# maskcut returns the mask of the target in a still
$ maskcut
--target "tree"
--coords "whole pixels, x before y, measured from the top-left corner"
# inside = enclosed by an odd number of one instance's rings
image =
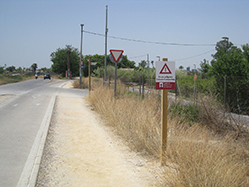
[[[16,69],[17,72],[22,73],[23,71],[24,70],[20,67]]]
[[[143,60],[139,63],[139,67],[144,68],[146,67],[147,63],[145,60]]]
[[[205,60],[201,61],[200,66],[201,67],[200,70],[202,73],[202,74],[206,74],[206,75],[210,74],[211,70],[211,65],[210,65],[208,60],[204,59]]]
[[[226,102],[230,109],[234,112],[239,112],[243,111],[248,113],[249,109],[248,104],[249,106],[249,101],[248,97],[249,91],[248,87],[249,81],[248,82],[249,70],[249,62],[248,60],[249,48],[248,44],[242,46],[242,49],[235,46],[230,42],[228,44],[226,40],[223,40],[217,43],[216,48],[217,52],[213,56],[214,59],[211,62],[212,67],[211,68],[212,73],[215,77],[216,81],[216,86],[219,98],[224,101],[224,91],[226,91],[226,98]],[[226,90],[225,89],[224,83],[226,83]],[[226,82],[223,81],[226,80]]]
[[[4,71],[4,67],[1,67],[0,65],[0,73],[1,75]]]
[[[31,66],[33,73],[36,73],[36,70],[38,67],[36,63],[33,63]]]
[[[135,62],[133,61],[128,60],[128,59],[126,55],[123,55],[123,57],[120,63],[117,64],[117,67],[120,68],[134,68],[135,66]]]
[[[16,71],[15,70],[15,66],[10,66],[5,69],[10,72]]]
[[[105,55],[100,55],[96,54],[94,55],[88,55],[84,56],[83,61],[85,68],[83,70],[83,74],[84,76],[88,76],[88,60],[89,58],[91,62],[97,62],[97,64],[91,67],[91,72],[97,72],[96,69],[98,69],[98,72],[103,72],[105,71],[99,69],[104,69],[105,65]],[[128,60],[127,56],[125,54],[121,60],[122,61],[117,64],[117,68],[134,68],[135,66],[135,62],[133,61]],[[107,57],[107,66],[115,66],[115,63],[111,62],[111,61],[108,54]],[[97,75],[100,76],[104,76],[102,75]],[[108,73],[107,71],[107,75],[108,77]]]
[[[152,59],[151,63],[153,68],[154,68],[154,61]]]
[[[184,68],[182,65],[178,68],[181,70],[185,69]]]
[[[72,47],[68,45],[66,45],[66,47],[62,49],[60,48],[58,48],[54,53],[53,51],[50,55],[52,63],[52,71],[56,73],[60,74],[65,77],[65,73],[68,69],[68,51],[70,47],[70,71],[71,71],[73,76],[75,76],[79,75],[79,71],[80,55],[77,48]]]

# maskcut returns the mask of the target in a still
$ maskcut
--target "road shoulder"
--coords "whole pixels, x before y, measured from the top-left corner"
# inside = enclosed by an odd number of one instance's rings
[[[104,126],[99,117],[91,108],[84,99],[58,96],[57,99],[44,151],[36,187],[37,186],[122,186],[156,186],[156,176],[154,175],[153,166],[145,159],[135,152],[131,152],[121,139],[112,132],[109,128]]]

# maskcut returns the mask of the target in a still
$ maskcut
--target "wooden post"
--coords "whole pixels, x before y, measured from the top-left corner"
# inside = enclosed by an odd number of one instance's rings
[[[162,90],[161,103],[161,166],[165,165],[166,163],[166,155],[167,139],[167,118],[168,94],[168,90]]]
[[[144,75],[142,75],[142,98],[144,98]]]
[[[161,93],[161,166],[166,165],[166,156],[167,138],[167,119],[168,111],[167,113],[168,103],[168,90],[162,90]],[[168,60],[167,58],[163,58],[163,61],[167,61]]]

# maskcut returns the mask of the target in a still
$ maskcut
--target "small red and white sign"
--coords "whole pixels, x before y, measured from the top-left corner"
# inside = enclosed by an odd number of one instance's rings
[[[157,61],[156,64],[156,89],[163,90],[174,90],[175,88],[175,62],[173,61]]]
[[[172,73],[167,64],[166,62],[160,72],[160,74],[172,74]]]
[[[112,56],[115,62],[118,63],[118,62],[122,56],[122,55],[124,51],[122,50],[116,50],[112,49],[111,48],[110,53]]]

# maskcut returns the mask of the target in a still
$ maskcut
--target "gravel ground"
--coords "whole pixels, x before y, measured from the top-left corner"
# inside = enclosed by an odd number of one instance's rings
[[[158,180],[156,173],[158,165],[141,156],[137,153],[130,151],[123,141],[107,127],[103,125],[99,116],[95,113],[84,99],[68,97],[62,97],[58,96],[56,100],[56,104],[47,138],[36,186],[41,187],[67,186],[74,187],[97,187],[106,186],[110,187],[114,186],[116,187],[139,186],[143,187],[148,186],[157,186]]]

